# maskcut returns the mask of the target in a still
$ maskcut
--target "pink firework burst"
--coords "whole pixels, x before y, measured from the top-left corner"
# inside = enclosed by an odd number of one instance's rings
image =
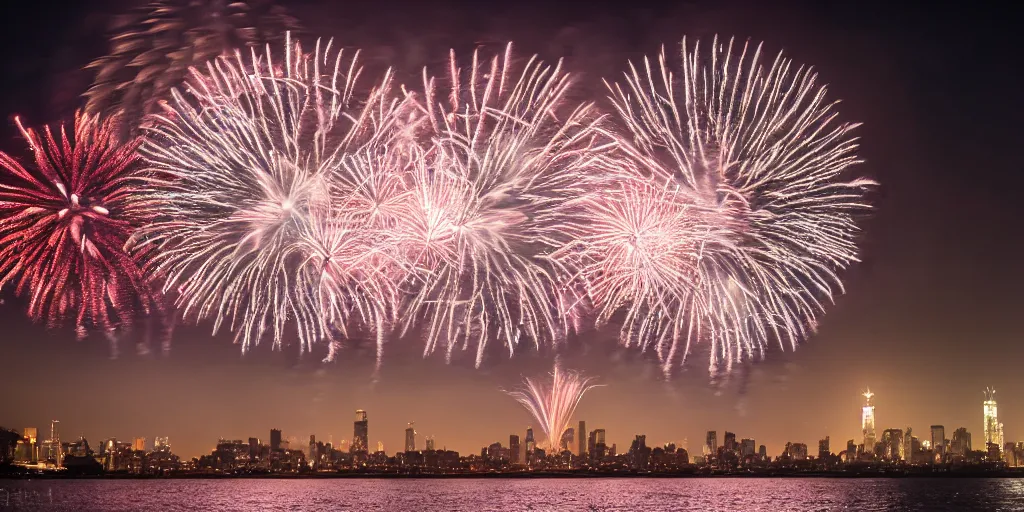
[[[118,145],[114,139],[115,120],[76,115],[71,135],[61,125],[57,137],[48,126],[39,133],[16,122],[35,156],[34,165],[26,165],[0,151],[0,284],[13,283],[17,295],[28,297],[28,316],[55,328],[73,316],[78,337],[85,337],[89,326],[111,335],[116,327],[129,323],[136,312],[149,313],[160,305],[139,262],[140,254],[129,254],[125,245],[135,229],[147,221],[147,210],[137,196],[146,179],[139,171],[137,150],[140,140]]]
[[[841,272],[858,259],[859,217],[871,207],[866,195],[877,184],[850,172],[858,162],[856,124],[842,121],[811,68],[797,65],[781,54],[766,60],[760,46],[715,40],[708,46],[681,44],[681,65],[671,63],[665,54],[632,66],[621,82],[608,85],[624,156],[620,162],[607,164],[613,175],[646,182],[642,189],[596,198],[589,203],[596,220],[584,226],[578,238],[584,243],[581,269],[602,312],[625,311],[622,343],[656,349],[667,374],[675,363],[686,359],[696,342],[708,343],[711,374],[730,370],[735,362],[762,358],[771,342],[790,350],[811,334],[819,316],[842,290]]]
[[[504,53],[487,58],[475,51],[469,68],[463,69],[452,51],[447,77],[435,79],[424,73],[424,94],[420,105],[428,134],[425,166],[414,178],[413,213],[402,235],[409,238],[402,244],[420,285],[403,312],[403,333],[417,320],[424,326],[426,355],[442,347],[449,359],[456,348],[475,349],[477,367],[482,363],[488,343],[502,344],[511,358],[522,341],[538,347],[559,343],[575,319],[555,309],[561,304],[561,274],[548,255],[571,238],[567,225],[555,206],[582,193],[582,183],[601,141],[592,105],[571,106],[565,98],[572,82],[560,63],[550,66],[535,58],[514,62],[510,44]]]

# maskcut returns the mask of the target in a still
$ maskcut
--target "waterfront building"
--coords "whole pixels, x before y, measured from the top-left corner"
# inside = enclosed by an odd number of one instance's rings
[[[354,433],[350,448],[351,453],[367,452],[369,450],[368,439],[368,420],[366,411],[357,409],[355,413],[356,417],[354,423]]]
[[[407,427],[405,431],[405,452],[412,452],[416,451],[416,433],[414,429],[414,423],[410,422]]]
[[[1004,445],[1003,434],[1003,424],[999,422],[998,416],[997,403],[995,399],[995,389],[989,386],[985,391],[985,400],[983,401],[984,435],[985,445],[994,444],[1001,449]]]
[[[862,421],[863,449],[865,453],[870,454],[874,453],[876,441],[875,426],[875,407],[872,401],[874,394],[868,389],[862,394],[865,398],[865,403],[862,409]]]

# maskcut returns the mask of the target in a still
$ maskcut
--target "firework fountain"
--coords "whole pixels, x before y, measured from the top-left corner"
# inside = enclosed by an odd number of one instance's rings
[[[579,403],[587,392],[602,385],[592,384],[594,378],[584,376],[581,372],[562,369],[560,362],[556,360],[550,376],[550,383],[543,382],[539,379],[524,378],[524,386],[517,390],[506,392],[530,412],[540,425],[551,448],[556,449],[563,433],[565,432]]]

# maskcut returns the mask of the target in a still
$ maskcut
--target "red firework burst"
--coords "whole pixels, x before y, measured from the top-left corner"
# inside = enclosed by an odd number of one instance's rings
[[[29,317],[55,328],[74,316],[78,336],[83,338],[89,326],[109,332],[129,322],[135,312],[148,313],[159,304],[150,282],[142,270],[139,259],[126,250],[126,244],[135,229],[147,220],[146,208],[138,199],[138,192],[145,184],[136,150],[141,140],[119,145],[114,138],[114,121],[76,114],[73,131],[70,135],[60,126],[57,138],[48,126],[41,133],[25,128],[16,117],[16,122],[34,154],[35,164],[27,166],[0,151],[0,286],[13,282],[16,295],[27,297]]]

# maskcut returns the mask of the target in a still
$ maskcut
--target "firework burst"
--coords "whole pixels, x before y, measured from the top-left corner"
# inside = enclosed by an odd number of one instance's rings
[[[116,120],[101,120],[85,115],[76,115],[72,133],[68,134],[62,125],[57,136],[47,126],[41,134],[16,122],[34,154],[34,165],[26,166],[4,153],[0,155],[0,285],[14,282],[17,295],[28,296],[28,316],[54,327],[73,317],[78,337],[84,337],[89,327],[103,330],[112,340],[115,328],[130,323],[136,312],[146,314],[160,309],[161,303],[136,257],[125,251],[126,243],[134,231],[150,219],[140,192],[147,186],[147,178],[141,173],[136,151],[140,141],[134,140],[125,145],[114,140],[113,132]]]
[[[353,191],[338,184],[339,168],[357,155],[376,155],[387,142],[401,103],[388,97],[390,76],[371,91],[364,105],[358,105],[353,95],[360,72],[355,60],[319,40],[312,54],[288,40],[280,62],[269,52],[213,61],[184,96],[176,92],[168,114],[158,117],[150,141],[141,149],[155,171],[168,177],[156,193],[161,200],[158,220],[141,232],[138,240],[160,247],[151,264],[168,274],[167,286],[175,288],[185,316],[213,319],[215,332],[227,323],[245,351],[271,331],[275,347],[280,347],[287,323],[291,320],[303,350],[345,324],[353,310],[378,327],[388,313],[370,306],[387,302],[387,284],[379,282],[377,251],[363,251],[374,243],[346,211]]]
[[[330,338],[328,361],[335,359],[339,343],[333,339],[332,332],[337,330],[343,338],[350,337],[349,329],[353,319],[375,334],[377,349],[377,367],[381,363],[385,335],[389,332],[400,299],[398,285],[401,274],[396,274],[395,250],[385,232],[373,229],[345,213],[329,208],[313,212],[300,223],[296,251],[303,260],[297,268],[300,276],[299,301],[314,303]],[[301,296],[312,287],[311,296]]]
[[[425,319],[426,353],[431,353],[442,343],[449,359],[455,347],[476,348],[476,364],[480,366],[488,339],[501,340],[511,356],[523,336],[539,346],[562,338],[567,320],[556,310],[554,296],[562,285],[556,268],[546,256],[570,236],[552,205],[580,192],[581,176],[585,174],[597,139],[589,104],[566,110],[562,103],[570,82],[560,65],[550,67],[533,58],[520,67],[513,64],[510,44],[504,54],[485,60],[474,52],[470,68],[463,73],[452,51],[446,93],[439,93],[436,81],[424,75],[425,95],[420,105],[430,138],[421,167],[412,177],[413,209],[401,228],[408,266],[414,270],[418,288],[407,305],[410,313],[404,316],[404,329],[421,319]]]
[[[242,48],[277,41],[284,32],[298,29],[298,22],[270,0],[152,0],[127,14],[113,18],[110,54],[94,61],[86,68],[95,70],[96,76],[93,84],[85,95],[87,100],[86,112],[96,114],[116,110],[123,114],[121,130],[129,132],[136,130],[144,115],[159,112],[159,102],[169,99],[172,88],[181,86],[188,77],[190,67],[203,65],[208,61]]]
[[[585,200],[594,213],[594,221],[578,232],[580,265],[605,320],[614,309],[625,309],[622,343],[656,349],[667,373],[677,360],[686,358],[696,340],[709,340],[711,372],[747,358],[760,357],[770,339],[791,348],[808,335],[824,305],[843,289],[837,272],[857,260],[855,213],[869,209],[863,195],[875,184],[867,179],[843,179],[850,167],[857,163],[855,125],[836,121],[835,103],[827,101],[814,73],[780,55],[765,66],[760,48],[714,40],[706,53],[683,42],[682,71],[668,64],[663,51],[656,65],[645,59],[641,70],[632,65],[623,83],[610,85],[611,100],[625,134],[619,161],[606,162],[610,177],[642,184],[623,186],[611,202],[599,197]]]
[[[594,378],[584,376],[581,372],[562,369],[557,359],[550,375],[550,383],[543,382],[539,379],[523,378],[523,388],[506,393],[527,409],[540,425],[551,448],[557,449],[559,441],[566,430],[578,405],[586,393],[599,385],[593,384]]]
[[[563,204],[561,208],[580,212],[575,216],[582,221],[573,224],[574,240],[553,255],[566,266],[578,270],[573,282],[583,283],[589,303],[587,309],[595,313],[597,326],[608,324],[617,313],[624,310],[622,340],[628,345],[639,345],[644,349],[657,340],[657,333],[684,329],[689,318],[681,313],[692,311],[697,272],[694,266],[709,232],[702,213],[679,188],[626,175],[608,179],[604,187],[596,186],[587,193]]]

